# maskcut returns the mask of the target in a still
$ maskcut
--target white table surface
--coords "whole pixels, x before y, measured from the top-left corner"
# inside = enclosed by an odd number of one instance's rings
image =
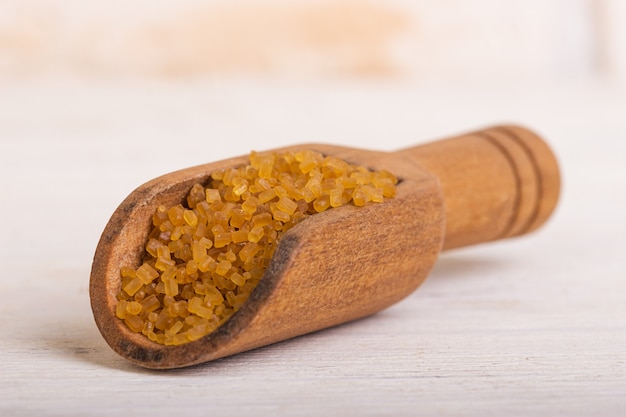
[[[473,88],[448,86],[327,82],[320,85],[239,81],[170,84],[86,81],[27,83],[0,86],[0,268],[0,416],[171,415],[202,416],[279,415],[443,415],[526,415],[611,416],[626,415],[626,89],[591,82]],[[88,287],[91,259],[101,231],[115,208],[130,191],[148,179],[176,169],[262,149],[306,142],[323,142],[374,149],[392,150],[500,122],[516,122],[536,129],[551,143],[561,161],[564,181],[562,200],[555,215],[545,227],[530,236],[444,253],[425,285],[399,304],[366,319],[188,369],[160,372],[140,369],[115,354],[100,336],[89,309]],[[190,152],[157,149],[170,143],[188,143]]]

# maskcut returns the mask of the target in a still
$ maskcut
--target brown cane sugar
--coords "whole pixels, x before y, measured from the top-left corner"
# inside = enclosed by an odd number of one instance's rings
[[[171,207],[159,206],[152,218],[153,226],[146,243],[143,263],[138,268],[124,267],[120,271],[122,282],[115,313],[131,331],[141,333],[158,344],[177,345],[196,340],[212,332],[236,312],[248,298],[262,277],[283,234],[308,216],[347,204],[361,206],[395,196],[397,179],[387,171],[373,172],[361,166],[352,165],[340,159],[307,150],[276,154],[251,152],[248,165],[213,172],[207,185],[196,184],[192,187],[184,203]]]

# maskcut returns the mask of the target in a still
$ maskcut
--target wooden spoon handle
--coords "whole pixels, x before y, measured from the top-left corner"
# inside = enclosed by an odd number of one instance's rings
[[[559,196],[560,180],[558,165],[553,154],[543,140],[527,129],[515,126],[499,126],[399,151],[403,155],[408,155],[424,168],[439,178],[443,192],[446,210],[446,229],[444,249],[448,249],[525,234],[535,229],[545,222],[554,210]]]

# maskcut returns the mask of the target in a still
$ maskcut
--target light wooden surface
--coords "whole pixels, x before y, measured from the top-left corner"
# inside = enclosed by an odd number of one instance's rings
[[[528,88],[460,89],[389,85],[310,86],[245,84],[136,85],[53,84],[0,86],[0,210],[3,230],[0,236],[0,290],[0,416],[165,415],[405,415],[624,415],[626,411],[626,263],[624,254],[626,229],[626,131],[624,90],[585,83]],[[386,151],[503,121],[528,124],[552,144],[563,167],[564,194],[555,216],[543,229],[526,237],[445,253],[424,285],[405,300],[373,317],[193,368],[165,372],[142,370],[112,352],[96,330],[89,306],[88,281],[91,260],[99,235],[113,210],[134,187],[161,173],[258,149],[317,141]],[[150,150],[151,144],[165,144],[172,140],[193,144],[193,152]]]

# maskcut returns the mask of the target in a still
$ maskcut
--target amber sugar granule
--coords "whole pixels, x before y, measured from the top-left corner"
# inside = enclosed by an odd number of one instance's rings
[[[251,153],[249,165],[213,172],[209,184],[192,186],[185,203],[171,207],[159,206],[152,218],[153,227],[146,244],[145,259],[139,268],[124,267],[120,270],[122,282],[115,314],[134,332],[141,332],[151,340],[164,345],[177,345],[196,340],[212,332],[237,311],[248,298],[264,274],[282,234],[310,215],[347,204],[362,206],[370,202],[380,202],[395,195],[397,179],[387,171],[373,172],[331,156],[325,156],[311,150],[276,154]]]

